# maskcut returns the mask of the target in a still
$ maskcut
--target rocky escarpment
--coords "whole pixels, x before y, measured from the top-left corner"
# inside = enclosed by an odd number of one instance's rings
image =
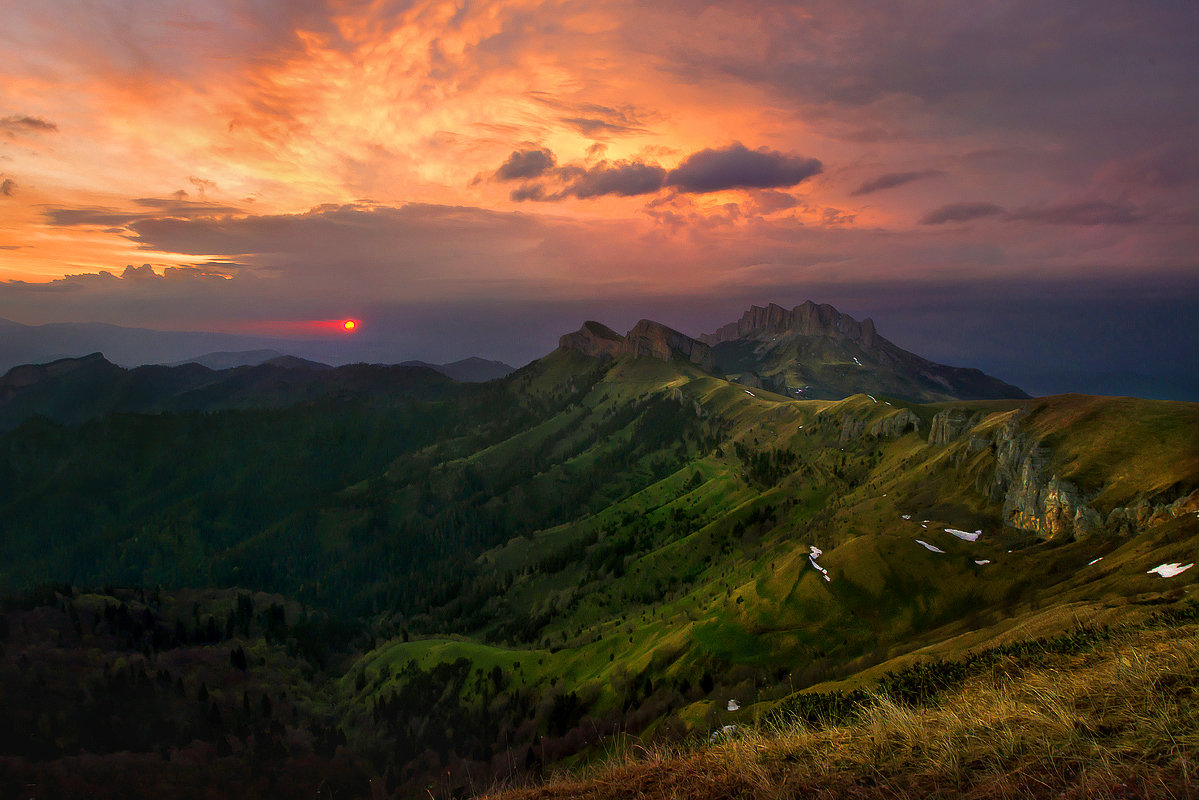
[[[807,301],[789,310],[772,302],[767,307],[751,306],[738,321],[720,327],[714,333],[701,335],[700,340],[710,346],[740,339],[760,338],[785,332],[803,335],[834,335],[854,341],[867,351],[875,345],[876,334],[873,321],[867,318],[860,322],[827,304],[818,304]]]
[[[1073,482],[1062,478],[1053,472],[1053,451],[1021,428],[1021,421],[1028,413],[1026,408],[985,417],[980,413],[971,414],[961,409],[947,409],[934,416],[930,430],[930,446],[959,446],[956,464],[984,450],[990,450],[994,458],[993,472],[980,474],[975,486],[1001,507],[1002,520],[1012,527],[1033,532],[1048,540],[1066,540],[1098,535],[1130,535],[1177,516],[1199,510],[1199,491],[1179,496],[1167,502],[1154,502],[1142,497],[1134,504],[1103,510],[1093,505],[1096,494],[1089,494]]]
[[[559,341],[559,347],[576,350],[592,357],[611,358],[621,355],[631,355],[635,357],[651,357],[663,360],[678,358],[690,361],[706,369],[712,369],[714,365],[712,350],[707,345],[659,323],[642,319],[625,336],[621,336],[611,329],[597,322],[587,321],[579,331],[562,336]]]
[[[843,413],[841,420],[840,441],[847,442],[859,438],[865,433],[878,438],[898,438],[910,432],[919,432],[921,421],[919,417],[909,409],[903,408],[871,422],[853,413]]]

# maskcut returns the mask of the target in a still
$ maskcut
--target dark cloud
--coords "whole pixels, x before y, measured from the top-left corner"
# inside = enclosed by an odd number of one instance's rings
[[[968,203],[955,203],[944,205],[925,214],[920,221],[922,225],[932,225],[957,222],[964,222],[995,215],[1002,214],[1004,210],[996,204],[983,202],[972,202]]]
[[[1145,218],[1131,206],[1101,201],[1082,202],[1022,210],[1009,214],[1007,219],[1015,221],[1024,221],[1058,225],[1090,226],[1103,225],[1127,225],[1140,222]]]
[[[900,186],[923,179],[944,174],[939,170],[929,169],[928,170],[891,173],[887,173],[865,182],[852,192],[852,196],[860,196]]]
[[[10,137],[21,134],[57,132],[58,128],[57,124],[40,118],[20,115],[11,115],[0,119],[0,131]]]
[[[532,183],[527,183],[513,190],[510,194],[510,199],[517,202],[530,201],[537,201],[545,199],[545,188],[542,184]]]
[[[10,178],[4,177],[2,181],[0,181],[0,196],[12,196],[17,186],[16,182]]]
[[[560,175],[567,180],[567,185],[556,195],[547,199],[559,199],[570,196],[582,199],[605,195],[632,196],[650,194],[660,190],[667,174],[665,169],[657,165],[636,161],[625,161],[609,162],[603,161],[590,168],[576,167],[567,167],[559,170]]]
[[[817,159],[785,154],[764,148],[750,150],[738,141],[726,147],[717,149],[705,149],[692,154],[666,175],[665,184],[689,193],[702,193],[741,188],[776,188],[792,186],[821,172],[822,164]]]
[[[496,180],[505,181],[523,180],[539,177],[556,166],[556,160],[554,154],[547,148],[530,149],[513,151],[508,158],[495,173]]]

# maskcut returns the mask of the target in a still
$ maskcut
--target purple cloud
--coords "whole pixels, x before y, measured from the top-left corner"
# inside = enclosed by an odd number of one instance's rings
[[[569,181],[565,188],[551,199],[573,196],[582,199],[604,195],[633,196],[654,193],[661,189],[666,175],[666,170],[657,165],[634,161],[605,162],[589,168],[577,167],[564,168],[559,172]]]
[[[892,173],[887,173],[863,183],[850,194],[854,196],[860,196],[900,186],[923,179],[944,174],[939,170],[929,169],[927,170]]]
[[[554,154],[548,148],[536,148],[532,149],[514,151],[495,173],[496,180],[505,181],[523,180],[539,177],[555,167],[556,161]]]
[[[776,188],[793,186],[821,172],[823,167],[817,159],[785,154],[764,148],[750,150],[738,141],[726,147],[717,149],[705,149],[690,155],[666,176],[665,184],[688,193],[702,193],[741,188]]]

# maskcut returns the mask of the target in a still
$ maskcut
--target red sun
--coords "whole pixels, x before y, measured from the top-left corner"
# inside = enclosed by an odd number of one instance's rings
[[[354,331],[358,326],[357,321],[351,319],[349,320],[345,320],[343,324],[343,328],[348,332]]]

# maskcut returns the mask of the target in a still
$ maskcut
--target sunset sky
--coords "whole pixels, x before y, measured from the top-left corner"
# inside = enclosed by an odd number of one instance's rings
[[[0,2],[0,317],[23,323],[93,321],[166,329],[254,333],[270,322],[355,318],[362,322],[346,358],[447,360],[473,354],[522,363],[553,348],[557,335],[592,317],[622,330],[647,315],[695,335],[736,318],[747,304],[829,302],[858,317],[872,316],[883,335],[930,358],[988,368],[1011,380],[1052,371],[1196,372],[1199,306],[1199,4],[1185,0],[1034,2],[846,0],[779,2],[346,2],[307,0]]]

